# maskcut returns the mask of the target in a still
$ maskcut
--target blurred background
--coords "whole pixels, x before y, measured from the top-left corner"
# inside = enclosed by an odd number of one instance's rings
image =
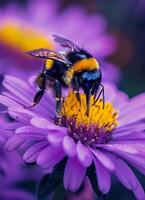
[[[44,47],[52,49],[56,48],[51,38],[51,31],[68,37],[74,41],[79,42],[85,47],[89,48],[99,60],[104,71],[105,80],[110,80],[115,82],[119,88],[126,92],[131,97],[145,91],[145,8],[145,0],[89,0],[57,0],[49,1],[45,0],[41,1],[33,0],[0,0],[0,75],[2,81],[3,75],[7,73],[21,76],[24,78],[31,74],[35,71],[39,71],[41,62],[42,61],[27,57],[23,51]],[[113,187],[109,196],[109,199],[114,200],[123,200],[134,199],[133,195],[117,183]],[[87,186],[85,191],[88,192],[77,195],[67,194],[67,199],[73,200],[88,200],[95,199],[93,194]],[[66,199],[66,193],[61,189],[57,191],[62,194],[61,199]],[[145,185],[145,178],[144,178],[138,174],[143,185]],[[33,190],[30,186],[31,193],[34,193],[34,187],[37,185],[33,183]],[[56,193],[54,199],[60,199]],[[79,23],[79,17],[82,17],[80,25]],[[50,9],[46,10],[49,3]]]
[[[81,5],[85,11],[89,14],[99,13],[104,17],[108,25],[107,29],[115,38],[117,43],[117,47],[115,52],[107,57],[107,59],[116,65],[123,73],[120,81],[118,85],[122,89],[126,92],[132,97],[140,92],[144,92],[145,86],[145,58],[144,54],[145,50],[145,36],[144,38],[145,30],[145,0],[122,0],[124,1],[116,0],[109,0],[111,1],[103,0],[89,0],[91,1],[83,0],[59,0],[59,9],[62,10],[75,5]],[[19,12],[27,7],[31,1],[25,0],[0,0],[0,6],[1,10],[8,8],[10,5],[14,5],[18,8]],[[37,16],[40,18],[41,22],[41,16]],[[65,21],[64,24],[65,27]],[[86,26],[87,29],[87,23]]]

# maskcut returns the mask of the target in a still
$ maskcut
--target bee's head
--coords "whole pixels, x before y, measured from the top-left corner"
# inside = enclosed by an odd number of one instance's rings
[[[72,51],[69,52],[67,56],[68,60],[69,59],[72,64],[73,64],[78,61],[85,59],[91,58],[94,57],[85,50],[81,49],[77,51],[76,50]]]

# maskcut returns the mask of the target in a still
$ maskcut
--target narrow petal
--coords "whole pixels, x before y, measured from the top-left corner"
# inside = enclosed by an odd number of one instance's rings
[[[5,123],[0,125],[0,129],[1,128],[4,130],[15,130],[21,126],[22,124],[18,122],[12,122],[8,123]]]
[[[49,120],[46,119],[41,117],[35,117],[31,119],[31,124],[35,126],[36,127],[44,129],[55,130],[53,131],[57,130],[58,131],[62,131],[62,130],[66,132],[68,130],[65,128],[57,126]]]
[[[145,107],[145,100],[144,102],[145,97],[145,93],[139,95],[137,96],[136,96],[130,100],[129,100],[128,104],[124,105],[122,115],[121,113],[120,117],[126,116],[128,114],[132,113],[132,111],[136,110],[140,110],[138,109]]]
[[[36,159],[40,153],[44,148],[46,148],[47,145],[48,147],[48,142],[47,141],[44,141],[37,143],[32,146],[27,150],[23,156],[24,161],[28,162],[26,163],[31,163],[36,161]]]
[[[16,106],[14,107],[15,106],[11,107],[10,106],[9,111],[15,112],[15,111],[20,113],[29,115],[31,117],[35,117],[36,115],[36,113],[27,109],[23,108],[25,107],[20,106]]]
[[[110,149],[115,152],[116,151],[124,152],[127,153],[132,154],[136,154],[137,156],[138,152],[137,149],[133,146],[135,145],[129,144],[108,144],[104,145],[100,145],[105,149]]]
[[[144,122],[139,122],[137,123],[125,126],[119,127],[116,128],[113,132],[113,137],[115,134],[115,136],[119,135],[122,136],[120,135],[126,136],[124,135],[129,135],[129,133],[133,134],[131,133],[136,133],[141,132],[145,130],[145,126]]]
[[[94,161],[96,170],[96,174],[98,182],[99,190],[103,193],[105,194],[109,192],[111,185],[111,173],[98,161],[95,157]]]
[[[0,96],[0,103],[8,107],[11,106],[17,106],[20,105],[16,102],[5,96],[1,95]]]
[[[13,83],[9,84],[5,82],[4,83],[4,87],[8,90],[13,94],[17,96],[19,99],[20,100],[24,103],[29,104],[31,104],[31,95],[27,95],[32,93],[29,91],[28,93],[26,89],[23,90],[21,87],[21,86],[20,84],[18,88],[18,85],[14,85]]]
[[[145,160],[143,156],[136,155],[124,153],[125,152],[115,151],[110,151],[113,153],[117,155],[118,156],[123,158],[123,160],[125,160],[129,161],[129,163],[142,173],[144,174],[145,170]]]
[[[30,88],[26,82],[16,77],[9,75],[5,75],[5,78],[3,83],[6,88],[8,86],[6,85],[11,85],[15,87],[17,87],[18,85],[21,86],[17,89],[21,89],[24,93],[25,89],[27,92],[28,90],[31,91]]]
[[[126,131],[122,131],[122,133],[117,133],[112,135],[113,140],[118,139],[118,140],[129,139],[145,139],[145,135],[143,131],[145,130],[138,131],[140,130],[136,131],[134,131],[130,129],[131,130]]]
[[[62,142],[65,135],[65,132],[64,134],[59,132],[55,132],[47,134],[47,138],[50,143],[55,146],[60,146],[60,145]]]
[[[125,106],[128,99],[128,96],[124,93],[120,91],[118,91],[114,84],[109,83],[109,84],[107,83],[106,85],[104,82],[105,92],[105,99],[108,101],[112,102],[114,106],[118,109],[122,109],[121,108],[124,104]]]
[[[18,135],[18,137],[23,139],[24,140],[28,141],[30,140],[33,141],[31,140],[36,141],[38,140],[39,141],[45,140],[46,142],[46,136],[42,134],[36,133],[38,134],[34,133],[30,133],[32,132],[28,133],[22,133]],[[47,142],[48,144],[48,141]]]
[[[4,87],[8,90],[13,94],[14,94],[21,100],[27,103],[31,103],[31,95],[35,94],[34,93],[34,92],[30,86],[28,86],[28,84],[24,81],[20,79],[13,76],[10,76],[6,75],[4,80],[3,83]]]
[[[64,151],[63,153],[62,149],[50,146],[46,147],[43,151],[42,150],[38,157],[37,160],[37,164],[44,168],[48,168],[48,169],[52,168],[59,162],[64,158]]]
[[[113,161],[109,158],[111,157],[109,157],[102,152],[102,151],[96,149],[91,151],[93,152],[93,153],[97,159],[101,162],[103,166],[112,171],[114,170],[114,166],[115,168]]]
[[[92,154],[90,150],[91,149],[89,149],[86,147],[80,142],[78,142],[77,147],[77,155],[79,160],[82,164],[83,165],[86,167],[89,167],[92,163]]]
[[[116,176],[119,180],[127,189],[132,190],[136,188],[136,180],[132,171],[131,170],[124,161],[116,157],[115,159],[113,156],[112,160],[113,158],[116,168],[115,166],[115,170],[114,172]]]
[[[85,176],[86,170],[86,168],[81,165],[79,161],[78,161],[76,157],[72,158],[69,158],[67,162],[65,167],[64,178],[64,185],[65,189],[73,192],[77,191],[80,187],[83,182]]]
[[[67,136],[65,136],[63,140],[63,147],[66,154],[70,157],[74,157],[76,154],[76,145],[74,141],[71,137]]]
[[[34,97],[36,88],[32,88],[31,86],[26,83],[26,81],[22,81],[21,79],[11,76],[5,76],[5,78],[3,84],[8,91],[9,89],[9,92],[7,92],[3,93],[3,98],[2,100],[0,96],[0,101],[2,101],[2,103],[8,106],[13,106],[28,105],[28,106],[32,104],[33,98]],[[54,117],[54,111],[55,113],[54,104],[55,106],[54,101],[51,100],[50,95],[44,94],[44,97],[38,105],[34,108],[32,108],[32,110],[41,116]],[[50,107],[48,103],[48,101],[51,105]],[[9,99],[9,101],[6,100]],[[19,83],[19,88],[18,86]]]
[[[13,150],[20,146],[25,140],[24,139],[14,135],[8,139],[5,145],[5,148],[9,151]]]
[[[145,194],[144,190],[142,186],[138,180],[139,179],[136,179],[136,183],[137,183],[136,187],[133,191],[133,192],[135,196],[138,200],[142,200],[145,199]]]
[[[124,161],[119,158],[111,156],[114,161],[116,168],[115,166],[115,170],[114,172],[119,181],[124,185],[127,189],[132,190],[132,191],[136,197],[137,199],[142,200],[145,198],[145,194],[143,189],[141,185],[136,177],[132,171]]]
[[[54,127],[54,124],[44,118],[40,117],[34,117],[33,119],[32,117],[31,123],[32,125],[39,128],[46,129]]]
[[[129,124],[131,124],[144,119],[145,117],[145,112],[138,112],[138,110],[133,111],[135,112],[129,114],[124,117],[121,118],[121,117],[118,119],[120,124],[120,126],[125,126]]]
[[[11,117],[17,121],[24,123],[29,123],[30,117],[29,115],[16,112],[15,110],[15,112],[11,111],[8,110],[8,113]]]
[[[112,144],[118,145],[116,144],[121,145],[119,144],[126,145],[131,145],[135,148],[136,148],[136,152],[137,151],[139,150],[133,145],[141,145],[142,146],[143,145],[145,149],[145,139],[141,138],[143,137],[139,138],[134,139],[133,137],[133,140],[130,136],[130,138],[126,138],[121,140],[117,139],[119,140],[115,139],[109,143]]]
[[[32,132],[30,133],[38,133],[44,135],[46,134],[43,132],[47,132],[42,129],[37,128],[33,126],[22,126],[18,128],[17,128],[15,132],[17,134],[28,133]]]

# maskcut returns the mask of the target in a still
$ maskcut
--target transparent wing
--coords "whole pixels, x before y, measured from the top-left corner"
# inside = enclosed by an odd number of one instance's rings
[[[76,44],[69,40],[60,36],[54,34],[51,36],[53,36],[55,41],[59,43],[60,43],[61,46],[67,48],[68,48],[73,51],[74,50],[80,50],[79,46],[76,45]]]
[[[70,65],[70,63],[68,59],[63,55],[57,52],[51,50],[45,49],[41,49],[43,48],[39,49],[38,49],[26,52],[27,54],[35,57],[46,59],[50,59],[61,62],[67,65]]]

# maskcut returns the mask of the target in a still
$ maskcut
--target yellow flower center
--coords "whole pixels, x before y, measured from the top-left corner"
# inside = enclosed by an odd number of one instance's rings
[[[75,120],[76,124],[76,127],[78,127],[83,124],[84,125],[88,128],[93,125],[98,125],[96,126],[100,129],[104,128],[105,132],[109,132],[111,131],[119,124],[117,120],[118,115],[118,111],[115,110],[113,106],[110,102],[105,102],[104,110],[103,108],[103,104],[102,99],[99,99],[94,105],[94,97],[92,96],[90,101],[89,116],[86,115],[86,99],[85,94],[80,94],[81,100],[81,104],[77,99],[75,93],[71,91],[64,101],[62,108],[62,116],[64,116],[68,119],[66,120]]]
[[[68,132],[69,136],[73,138],[75,142],[81,141],[84,145],[89,146],[94,146],[97,144],[107,143],[111,140],[112,130],[119,124],[117,120],[118,114],[118,112],[113,106],[110,102],[105,102],[104,109],[102,99],[99,99],[96,103],[93,96],[91,96],[90,103],[89,111],[89,115],[90,116],[86,115],[86,98],[85,94],[80,94],[81,103],[77,101],[76,94],[72,91],[71,90],[66,98],[64,98],[64,99],[61,112],[62,117],[61,118],[61,125],[67,127],[68,127]]]
[[[51,38],[47,36],[42,32],[33,28],[25,24],[21,24],[13,20],[6,20],[1,24],[0,29],[0,38],[2,42],[13,48],[14,48],[18,49],[22,51],[26,51],[39,48],[45,48],[54,49],[54,45]]]

